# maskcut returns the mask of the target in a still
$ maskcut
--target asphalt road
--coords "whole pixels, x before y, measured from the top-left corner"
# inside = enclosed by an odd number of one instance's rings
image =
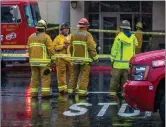
[[[1,93],[2,97],[1,120],[1,126],[4,127],[162,127],[161,120],[158,113],[144,112],[134,109],[127,105],[123,99],[119,99],[118,102],[113,102],[105,98],[109,89],[110,78],[111,78],[109,71],[101,69],[91,73],[90,78],[89,86],[88,90],[90,94],[89,98],[80,98],[76,95],[74,98],[69,98],[68,95],[62,95],[47,99],[38,98],[34,99],[30,98],[29,94],[30,74],[30,68],[6,68],[1,71]],[[56,75],[52,71],[52,80],[51,85],[53,94],[57,94],[57,82]]]

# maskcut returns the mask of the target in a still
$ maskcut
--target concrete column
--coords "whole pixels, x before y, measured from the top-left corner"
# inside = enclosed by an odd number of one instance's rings
[[[59,23],[60,25],[65,22],[69,22],[70,24],[70,1],[65,1],[61,0],[60,3],[60,14]]]
[[[158,32],[165,32],[165,1],[153,1],[153,12],[152,10],[153,15],[152,18],[153,16],[152,23],[152,30]],[[165,36],[158,36],[156,35],[152,37],[152,49],[155,50],[160,49],[160,46],[165,44]]]
[[[70,4],[70,23],[71,27],[76,27],[76,26],[78,23],[81,17],[82,19],[84,16],[84,1],[78,1],[77,6],[77,8],[75,9],[72,8]]]
[[[152,27],[154,31],[164,31],[165,29],[165,1],[153,1],[153,17],[152,15],[153,19],[153,23]]]

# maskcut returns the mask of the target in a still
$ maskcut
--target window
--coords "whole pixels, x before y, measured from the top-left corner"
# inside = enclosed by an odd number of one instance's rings
[[[99,27],[99,14],[90,14],[89,17],[90,29],[98,29]]]
[[[13,6],[1,6],[1,23],[20,23],[21,22],[21,18],[20,11],[18,7],[19,6],[14,5],[16,6],[11,5]]]
[[[137,1],[102,1],[101,4],[101,11],[104,12],[137,12],[141,11],[139,9],[140,5],[139,7],[140,4],[139,3],[141,2]]]
[[[24,12],[26,20],[28,26],[34,27],[35,25],[32,15],[32,13],[29,5],[25,5],[24,8]]]
[[[153,5],[152,1],[143,1],[141,2],[142,10],[140,11],[144,12],[148,13],[146,12],[152,13],[152,3]]]
[[[30,5],[32,13],[33,18],[35,23],[37,23],[41,18],[38,5],[36,4],[32,4],[34,5]]]
[[[41,18],[38,6],[37,4],[32,4],[34,5],[25,5],[24,8],[24,13],[26,18],[27,24],[28,26],[32,27],[36,26],[37,23]]]
[[[85,3],[88,8],[88,12],[94,12],[98,13],[99,11],[99,2],[97,1],[86,1]]]

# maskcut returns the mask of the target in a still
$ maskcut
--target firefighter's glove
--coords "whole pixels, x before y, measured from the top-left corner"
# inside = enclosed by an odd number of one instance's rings
[[[94,58],[93,56],[93,60],[94,62],[99,60],[97,59],[99,58],[97,54]]]
[[[67,49],[67,48],[69,45],[69,43],[67,42],[65,42],[63,48]]]
[[[93,56],[93,63],[97,64],[99,61],[98,56],[97,54],[94,58]]]
[[[48,68],[44,70],[43,75],[47,76],[48,75],[52,72],[52,69]]]

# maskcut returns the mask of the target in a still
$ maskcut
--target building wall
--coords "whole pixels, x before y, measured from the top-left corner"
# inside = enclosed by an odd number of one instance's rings
[[[153,4],[153,17],[152,15],[153,19],[152,20],[153,24],[152,29],[155,31],[164,31],[165,29],[165,2],[163,1],[154,1]]]
[[[81,17],[82,19],[84,16],[84,1],[78,1],[77,6],[76,10],[75,8],[74,10],[70,5],[70,23],[71,27],[76,27],[76,26],[78,23]]]
[[[49,23],[59,24],[60,10],[60,0],[37,0],[39,5],[40,12],[42,19],[44,19]]]
[[[59,23],[61,24],[65,22],[71,23],[70,22],[70,1],[60,1],[60,15],[59,20],[60,22]]]
[[[152,21],[153,25],[152,26],[152,30],[158,32],[165,32],[165,1],[154,1],[153,4],[153,14],[152,18],[153,17]],[[165,36],[158,36],[156,35],[152,37],[152,49],[155,50],[160,49],[165,47]]]

